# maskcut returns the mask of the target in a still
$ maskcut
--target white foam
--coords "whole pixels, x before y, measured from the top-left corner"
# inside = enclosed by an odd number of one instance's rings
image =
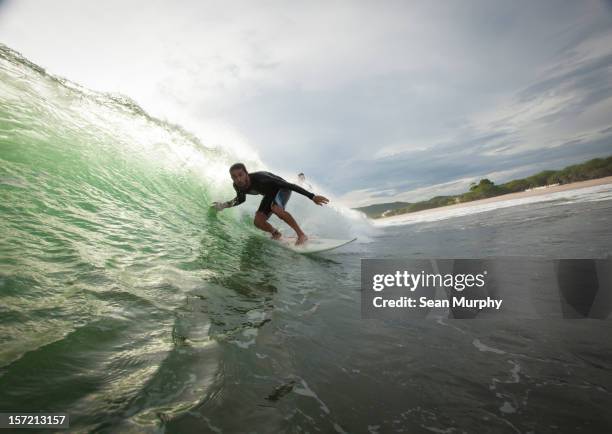
[[[481,351],[484,352],[492,352],[498,354],[504,354],[507,352],[486,345],[481,342],[477,339],[474,339],[472,343],[477,348]]]
[[[330,411],[328,407],[308,385],[305,380],[301,379],[301,387],[295,387],[294,392],[300,395],[313,398],[318,402],[320,407],[325,413],[329,415]]]

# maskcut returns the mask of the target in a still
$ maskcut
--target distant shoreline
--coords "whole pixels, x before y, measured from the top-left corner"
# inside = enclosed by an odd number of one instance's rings
[[[408,215],[421,215],[438,211],[445,210],[469,207],[489,203],[509,200],[542,195],[562,191],[578,189],[607,184],[612,184],[612,176],[594,179],[566,184],[552,186],[548,187],[533,189],[529,191],[525,191],[500,195],[489,198],[477,200],[450,205],[431,208],[419,211],[403,213],[387,217],[381,217],[374,220],[379,221],[386,221],[404,217]]]

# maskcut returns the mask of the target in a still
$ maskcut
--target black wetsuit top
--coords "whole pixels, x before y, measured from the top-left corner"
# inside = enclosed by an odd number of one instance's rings
[[[242,203],[246,200],[246,194],[259,195],[264,195],[259,207],[258,211],[269,215],[271,211],[271,206],[275,197],[280,190],[288,190],[295,191],[311,199],[316,195],[297,185],[287,182],[282,178],[269,172],[263,171],[249,173],[250,185],[247,190],[243,190],[232,184],[238,196],[225,203],[230,207],[236,206]]]

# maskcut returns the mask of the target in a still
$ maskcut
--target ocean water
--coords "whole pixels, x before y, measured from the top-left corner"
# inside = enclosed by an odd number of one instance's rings
[[[68,412],[72,432],[258,432],[441,433],[484,432],[516,433],[603,432],[612,430],[612,349],[610,320],[454,320],[443,318],[401,322],[362,319],[360,301],[360,258],[403,258],[516,256],[602,258],[612,253],[610,189],[587,190],[463,215],[447,213],[432,219],[385,226],[372,226],[356,213],[338,207],[322,209],[295,194],[288,208],[311,234],[360,237],[357,242],[327,254],[308,256],[294,254],[265,239],[251,224],[256,199],[239,208],[217,213],[209,211],[211,201],[231,198],[232,191],[226,170],[238,157],[221,148],[212,148],[179,127],[151,117],[128,98],[92,92],[49,74],[6,47],[0,45],[0,255],[0,411]]]

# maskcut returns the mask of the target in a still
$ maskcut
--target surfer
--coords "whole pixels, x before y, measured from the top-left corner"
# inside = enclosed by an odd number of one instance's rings
[[[308,239],[291,214],[284,209],[293,190],[307,197],[320,206],[329,202],[326,197],[314,194],[297,185],[287,182],[282,178],[269,172],[263,171],[249,173],[243,163],[234,163],[229,170],[233,182],[233,186],[237,194],[235,198],[226,202],[213,202],[212,206],[219,211],[243,203],[246,199],[246,194],[260,195],[264,196],[255,215],[254,224],[257,228],[270,233],[273,239],[277,240],[281,238],[281,233],[267,221],[273,213],[288,224],[296,233],[297,237],[296,245],[302,244]]]
[[[298,185],[303,186],[301,187],[312,189],[312,187],[306,180],[304,173],[299,173],[298,176]]]

